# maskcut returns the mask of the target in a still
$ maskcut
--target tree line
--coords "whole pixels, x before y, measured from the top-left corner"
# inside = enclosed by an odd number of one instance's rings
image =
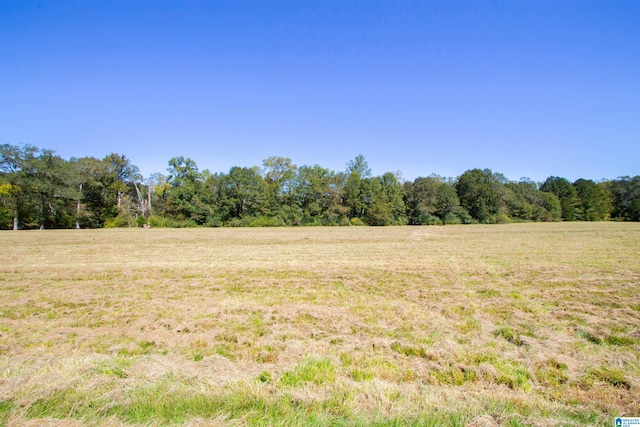
[[[264,160],[261,167],[233,167],[226,173],[213,173],[208,170],[200,171],[195,161],[189,158],[175,157],[169,160],[167,174],[155,173],[145,179],[126,156],[113,153],[101,159],[90,157],[63,159],[53,151],[28,145],[18,146],[6,144],[0,146],[0,229],[87,228],[145,226],[162,227],[225,226],[372,225],[503,223],[526,221],[561,221],[640,220],[640,175],[596,182],[584,178],[573,182],[561,177],[551,176],[541,183],[525,179],[510,181],[502,174],[486,169],[471,169],[454,179],[432,175],[404,182],[399,173],[388,172],[375,177],[362,154],[348,162],[344,171],[333,171],[320,166],[297,166],[288,158],[275,156]]]

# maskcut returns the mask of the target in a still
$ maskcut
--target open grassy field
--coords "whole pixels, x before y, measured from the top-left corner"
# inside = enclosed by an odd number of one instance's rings
[[[217,229],[142,229],[0,232],[0,424],[25,425],[329,425],[546,425],[613,425],[614,415],[640,416],[640,223],[557,223],[488,226]]]

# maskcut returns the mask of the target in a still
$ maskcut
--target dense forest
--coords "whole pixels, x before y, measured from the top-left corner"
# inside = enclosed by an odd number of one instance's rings
[[[228,172],[213,173],[207,170],[200,171],[192,158],[176,157],[169,160],[167,175],[156,173],[145,179],[125,155],[111,154],[102,159],[91,157],[64,159],[51,150],[5,144],[0,147],[0,229],[138,227],[353,225],[370,225],[502,223],[528,221],[561,221],[640,220],[640,175],[596,182],[581,178],[572,183],[565,178],[552,176],[540,184],[527,179],[511,181],[501,174],[487,169],[468,170],[455,179],[432,175],[404,182],[399,175],[390,172],[374,177],[362,155],[348,162],[344,171],[334,171],[318,166],[295,166],[289,158],[271,157],[263,161],[262,167],[232,167]]]

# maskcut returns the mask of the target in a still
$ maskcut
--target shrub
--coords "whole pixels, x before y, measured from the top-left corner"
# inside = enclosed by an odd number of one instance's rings
[[[443,224],[448,225],[452,225],[461,224],[462,222],[461,218],[454,214],[449,213],[448,212],[443,219]]]
[[[147,218],[145,218],[145,217],[141,215],[136,218],[136,225],[139,227],[144,227],[147,223]]]
[[[183,220],[177,220],[169,218],[164,218],[157,216],[152,216],[148,222],[151,227],[164,228],[188,228],[197,227],[197,223],[191,219]]]
[[[222,221],[219,217],[215,216],[207,219],[205,226],[210,227],[219,227],[223,226],[223,222]]]
[[[254,219],[249,224],[249,226],[254,227],[282,227],[287,225],[281,218],[277,217],[260,216]]]
[[[133,222],[132,218],[128,216],[118,215],[117,217],[109,219],[105,221],[104,226],[106,228],[117,228],[128,227],[132,226],[132,222]]]
[[[232,218],[228,220],[224,225],[230,227],[241,227],[244,225],[242,220],[239,218]]]
[[[152,215],[149,219],[148,224],[152,227],[162,227],[163,219],[164,218],[154,215]]]
[[[443,223],[441,219],[429,213],[425,212],[421,212],[417,219],[417,223],[421,225],[442,225]]]
[[[485,221],[482,222],[489,224],[507,224],[512,222],[511,218],[507,215],[503,213],[494,215],[489,216]]]
[[[470,215],[466,209],[460,206],[459,206],[455,208],[452,215],[454,215],[459,218],[463,225],[464,224],[474,224],[478,222]]]

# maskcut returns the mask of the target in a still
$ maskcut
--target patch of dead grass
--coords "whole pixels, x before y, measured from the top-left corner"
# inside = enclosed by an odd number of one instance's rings
[[[472,425],[494,422],[500,425],[515,415],[530,423],[576,423],[583,418],[600,425],[616,414],[639,414],[640,361],[640,225],[628,223],[562,224],[486,226],[151,230],[84,230],[2,233],[0,283],[0,399],[14,403],[10,419],[13,425],[29,425],[28,408],[37,401],[73,389],[88,401],[122,403],[133,390],[153,389],[171,378],[173,392],[209,396],[239,393],[276,403],[289,396],[307,406],[312,413],[369,419],[417,418],[434,408],[448,408]],[[331,367],[331,382],[293,381],[285,387],[277,384],[309,360],[319,360]],[[188,417],[184,422],[196,425],[243,423],[244,417],[231,408],[224,414]],[[105,412],[83,420],[88,424],[128,423]],[[62,420],[82,424],[82,419],[70,415]],[[55,426],[55,418],[37,419]]]

